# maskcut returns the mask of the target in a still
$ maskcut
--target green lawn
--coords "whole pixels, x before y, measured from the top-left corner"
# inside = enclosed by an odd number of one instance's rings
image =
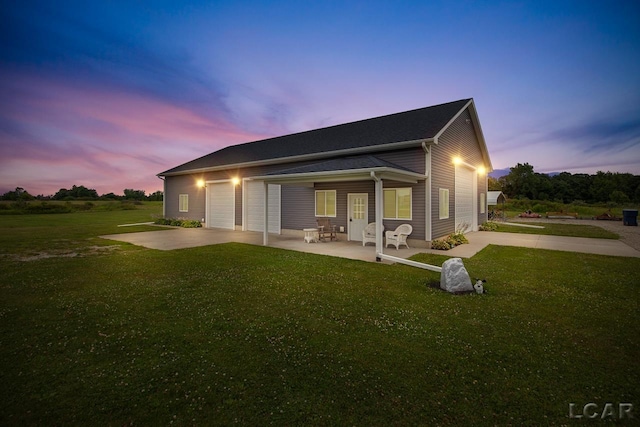
[[[575,237],[602,238],[605,239],[618,239],[619,235],[599,227],[591,225],[532,222],[527,222],[522,224],[529,225],[542,226],[542,229],[509,225],[500,222],[496,222],[498,227],[496,231],[505,232],[544,235],[553,235]]]
[[[164,252],[120,244],[107,251],[76,250],[82,256],[20,261],[24,254],[45,249],[61,255],[72,247],[114,246],[114,242],[97,239],[97,235],[124,231],[115,224],[144,221],[151,211],[136,211],[2,218],[0,272],[0,425],[231,425],[568,425],[569,404],[633,402],[638,409],[640,296],[637,283],[640,260],[519,248],[490,246],[464,263],[472,276],[486,278],[488,295],[452,296],[430,286],[439,280],[438,274],[399,265],[390,266],[240,244],[230,244]],[[448,257],[424,254],[415,258],[438,265]]]

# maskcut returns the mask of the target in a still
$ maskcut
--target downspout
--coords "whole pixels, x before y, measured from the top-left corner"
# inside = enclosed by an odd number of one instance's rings
[[[383,259],[389,261],[407,265],[437,272],[441,272],[441,267],[422,263],[384,254],[383,251],[383,229],[382,231],[383,205],[382,201],[383,193],[383,180],[375,175],[375,171],[371,171],[370,174],[371,178],[375,181],[375,195],[376,227],[376,261],[381,262]]]
[[[381,262],[381,256],[383,253],[383,209],[382,199],[383,195],[382,180],[378,177],[376,175],[374,171],[371,171],[370,174],[375,183],[375,205],[376,227],[376,261]]]
[[[162,176],[157,175],[158,178],[163,181],[163,218],[166,218],[166,182],[165,178],[161,177]]]
[[[426,177],[425,184],[425,201],[426,199],[425,208],[425,241],[430,242],[432,239],[432,212],[433,206],[431,176],[431,159],[430,146],[423,140],[422,145],[423,150],[425,153],[425,173]]]

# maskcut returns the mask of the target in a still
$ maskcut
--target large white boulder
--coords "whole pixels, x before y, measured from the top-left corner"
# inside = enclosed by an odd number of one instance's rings
[[[465,292],[473,292],[474,290],[469,274],[464,266],[461,258],[452,258],[445,261],[442,265],[440,285],[442,289],[452,293]]]

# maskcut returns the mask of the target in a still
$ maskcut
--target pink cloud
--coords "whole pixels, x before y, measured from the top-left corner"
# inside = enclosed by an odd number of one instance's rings
[[[151,192],[161,189],[162,182],[155,177],[157,173],[184,162],[232,144],[259,139],[266,136],[245,131],[227,119],[224,113],[204,115],[194,107],[174,105],[164,101],[134,93],[126,93],[93,86],[85,87],[66,80],[48,80],[39,76],[3,73],[0,89],[10,95],[12,102],[0,104],[0,112],[3,122],[7,124],[0,132],[0,191],[20,186],[33,193],[53,194],[62,186],[80,185],[95,186],[99,193],[113,192],[119,195],[124,188],[134,187]]]

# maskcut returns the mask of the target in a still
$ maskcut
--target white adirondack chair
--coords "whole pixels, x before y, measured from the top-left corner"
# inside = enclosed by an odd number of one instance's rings
[[[412,226],[408,224],[402,224],[393,231],[389,231],[385,232],[386,240],[385,248],[390,244],[394,245],[398,251],[400,245],[405,245],[408,249],[409,247],[406,241],[408,236],[412,233]]]

